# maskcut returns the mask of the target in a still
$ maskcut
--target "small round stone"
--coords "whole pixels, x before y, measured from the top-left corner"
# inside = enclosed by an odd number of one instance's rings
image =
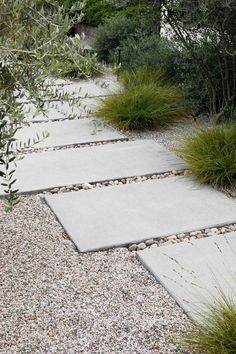
[[[190,240],[194,241],[192,240],[196,240],[197,237],[195,236],[191,236],[190,239]]]
[[[130,252],[137,250],[137,244],[133,244],[131,245],[130,245],[128,249],[129,249]]]
[[[143,250],[147,247],[145,243],[143,241],[141,244],[140,242],[137,246],[137,250]]]
[[[211,231],[213,233],[218,233],[218,229],[216,228],[212,228]]]
[[[157,248],[159,246],[155,243],[154,243],[150,245],[150,248]]]
[[[227,232],[227,228],[223,227],[219,230],[223,233],[226,233]]]
[[[145,241],[145,242],[147,246],[152,246],[150,245],[154,244],[155,240],[154,242],[154,239],[149,239]]]
[[[83,189],[87,190],[88,189],[92,189],[93,187],[91,184],[87,183],[83,183],[82,186]]]
[[[60,190],[60,188],[55,188],[51,190],[51,193],[58,193]]]
[[[177,236],[175,235],[170,235],[172,236],[169,236],[168,235],[167,240],[176,240],[177,238]]]
[[[180,233],[182,234],[178,234],[177,237],[180,239],[182,239],[186,237],[186,234],[184,233]]]
[[[229,228],[231,231],[236,231],[236,226],[234,225],[230,225]]]

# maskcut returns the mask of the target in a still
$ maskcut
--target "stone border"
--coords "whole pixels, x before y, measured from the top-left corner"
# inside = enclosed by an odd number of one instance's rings
[[[127,247],[130,252],[134,252],[143,250],[149,248],[155,248],[179,243],[184,242],[190,242],[197,239],[219,235],[224,235],[233,231],[236,231],[236,224],[227,224],[220,227],[209,228],[195,231],[187,233],[182,233],[161,238],[157,239],[152,238],[140,243],[136,244],[131,244]]]
[[[124,138],[108,140],[104,141],[100,141],[87,143],[81,143],[58,146],[41,148],[37,148],[37,143],[34,148],[26,149],[19,150],[18,154],[19,153],[23,155],[25,155],[33,153],[39,153],[43,152],[54,151],[70,149],[76,149],[80,148],[97,146],[111,144],[121,143],[129,141],[129,139],[128,138],[124,136]]]
[[[142,175],[117,179],[108,180],[99,182],[95,182],[64,186],[55,188],[49,189],[40,194],[43,196],[54,194],[73,192],[74,191],[87,190],[97,188],[102,188],[117,185],[122,185],[127,184],[144,182],[148,180],[161,179],[177,176],[184,175],[184,170],[173,170],[168,172],[157,174],[146,175]]]

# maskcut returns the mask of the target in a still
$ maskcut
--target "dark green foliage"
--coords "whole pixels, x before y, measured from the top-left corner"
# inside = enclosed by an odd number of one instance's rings
[[[179,73],[178,68],[182,59],[181,52],[168,40],[164,39],[160,39],[158,35],[153,35],[151,36],[141,36],[130,38],[122,42],[122,68],[126,70],[132,71],[136,71],[142,69],[148,68],[150,70],[156,69],[164,66],[168,76],[169,77],[174,80],[178,80]]]
[[[203,315],[202,314],[201,323],[195,323],[192,330],[188,333],[184,339],[185,346],[193,353],[198,354],[236,354],[236,307],[234,302],[226,299],[222,300],[217,302],[209,307],[209,311]]]
[[[96,36],[94,43],[94,48],[98,54],[98,58],[103,61],[108,62],[111,51],[116,49],[120,45],[122,41],[133,35],[135,30],[135,24],[132,20],[120,15],[117,15],[105,21],[104,25],[99,26],[97,31]]]
[[[181,92],[176,86],[158,83],[159,78],[156,77],[155,81],[151,75],[143,73],[139,74],[136,74],[136,79],[134,73],[131,74],[131,79],[128,79],[128,73],[125,74],[125,84],[126,88],[118,94],[111,97],[109,97],[102,101],[100,109],[97,110],[96,115],[108,122],[115,125],[124,130],[137,130],[154,129],[173,123],[182,121],[188,116],[189,112],[185,104],[185,102]],[[137,85],[137,86],[131,84],[133,78]]]
[[[197,66],[187,51],[183,47],[179,46],[178,47],[170,40],[163,38],[160,39],[157,35],[151,35],[153,36],[131,38],[123,41],[121,45],[122,49],[121,56],[121,65],[124,70],[133,71],[147,69],[151,71],[160,68],[164,68],[168,80],[173,83],[181,86],[185,93],[186,98],[191,102],[196,112],[200,110],[203,111],[207,110],[208,102],[206,86]],[[117,54],[113,56],[116,59]]]
[[[93,26],[97,26],[103,23],[108,18],[116,14],[117,10],[115,6],[110,2],[106,0],[87,0],[85,7],[83,10],[84,13],[83,22],[89,25]]]
[[[192,174],[196,176],[200,182],[210,184],[215,187],[219,187],[236,186],[236,127],[235,125],[231,127],[216,127],[202,131],[195,137],[188,138],[182,146],[178,150],[183,159],[189,164]]]
[[[179,1],[163,0],[163,5],[165,9],[164,18],[173,29],[179,41],[185,48],[188,52],[202,77],[204,89],[207,95],[209,113],[214,116],[216,121],[229,120],[236,107],[236,94],[235,96],[236,83],[236,5],[235,1],[221,0],[213,0],[209,1],[203,0],[194,1],[190,0]]]

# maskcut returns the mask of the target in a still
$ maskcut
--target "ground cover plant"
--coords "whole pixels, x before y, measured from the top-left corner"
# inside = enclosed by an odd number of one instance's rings
[[[119,93],[103,100],[100,107],[95,113],[97,116],[102,118],[106,121],[124,130],[135,130],[154,129],[173,123],[180,122],[187,118],[189,114],[189,110],[186,105],[181,91],[177,86],[165,84],[161,81],[162,71],[158,71],[153,74],[146,71],[135,73],[126,73],[122,76],[125,88]]]
[[[224,297],[223,299],[219,300],[209,307],[208,311],[202,315],[200,321],[195,323],[192,329],[184,338],[184,343],[191,353],[200,354],[236,354],[236,306],[234,302]]]
[[[207,183],[215,187],[236,187],[236,125],[231,126],[217,126],[202,131],[194,137],[187,138],[187,139],[177,151],[181,156],[189,165],[191,173],[198,178],[199,181],[203,183]]]

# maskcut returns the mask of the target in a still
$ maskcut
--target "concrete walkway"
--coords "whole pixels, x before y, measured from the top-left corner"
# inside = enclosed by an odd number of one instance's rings
[[[50,134],[49,139],[35,146],[37,148],[54,150],[59,147],[58,151],[40,151],[27,154],[24,159],[18,162],[17,177],[17,187],[20,192],[34,192],[73,184],[92,183],[117,179],[117,186],[84,191],[56,194],[47,197],[46,201],[58,218],[60,222],[79,250],[83,252],[120,246],[150,238],[160,238],[178,233],[230,223],[236,223],[236,203],[214,189],[200,185],[190,178],[168,176],[174,170],[183,170],[187,168],[184,162],[172,153],[152,141],[120,142],[127,139],[124,135],[110,127],[106,127],[97,121],[86,119],[72,121],[67,119],[71,113],[77,118],[87,113],[85,105],[74,107],[58,102],[59,114],[50,104],[47,119],[51,122],[45,123],[43,114],[35,119],[42,122],[25,127],[17,133],[17,139],[24,140],[48,130]],[[216,258],[214,239],[200,241],[193,244],[184,244],[149,250],[139,253],[139,257],[143,263],[162,283],[183,308],[193,317],[189,307],[201,302],[189,284],[188,274],[194,272],[196,282],[201,282],[204,274],[204,281],[212,290],[214,286],[209,272],[204,272],[209,262],[216,263],[220,268],[224,259],[235,257],[234,253],[229,258],[229,248],[235,247],[235,233],[224,239],[216,239],[222,249],[221,260]],[[95,82],[84,82],[80,90],[80,84],[58,80],[52,83],[61,89],[76,95],[80,94],[85,96],[86,89],[90,90],[89,94],[90,98],[83,98],[82,103],[90,99],[95,100],[101,94],[114,93],[120,86],[111,78],[97,89]],[[138,183],[127,184],[126,178],[153,175],[154,180],[141,179]],[[171,261],[176,258],[179,264],[184,263],[187,273],[180,266],[178,278],[173,271]],[[30,122],[34,109],[32,101],[25,105],[29,111],[28,119]],[[89,144],[86,148],[68,148],[69,145],[78,145]],[[162,179],[156,180],[156,174],[163,174]],[[63,117],[64,121],[52,122]],[[5,194],[1,186],[0,193]]]

